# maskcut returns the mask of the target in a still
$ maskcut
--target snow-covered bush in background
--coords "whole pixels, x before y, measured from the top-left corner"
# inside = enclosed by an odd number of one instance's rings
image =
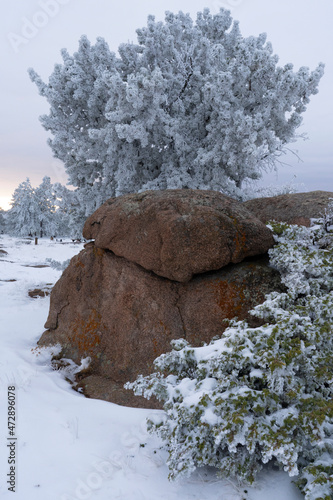
[[[58,271],[64,271],[69,265],[71,259],[68,259],[62,262],[50,258],[46,258],[46,261],[50,267]]]
[[[202,347],[193,348],[184,339],[173,341],[171,352],[162,355],[155,360],[156,372],[147,377],[139,376],[135,382],[125,386],[148,398],[155,396],[164,403],[164,413],[148,422],[149,431],[158,433],[165,441],[169,452],[168,463],[171,479],[189,475],[197,467],[207,465],[216,467],[221,475],[234,476],[242,480],[253,482],[258,471],[268,462],[275,462],[292,476],[297,476],[297,484],[308,500],[331,499],[333,487],[333,233],[329,232],[333,213],[331,208],[315,227],[307,228],[277,223],[271,225],[278,243],[270,252],[271,263],[279,269],[287,289],[286,293],[273,293],[267,296],[265,302],[254,309],[251,314],[264,319],[265,325],[250,329],[246,322],[233,321],[221,337]]]

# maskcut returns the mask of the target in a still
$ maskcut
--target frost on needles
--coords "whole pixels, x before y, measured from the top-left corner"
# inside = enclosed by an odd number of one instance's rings
[[[139,376],[134,383],[127,383],[126,387],[147,398],[155,396],[164,403],[164,413],[148,422],[149,429],[162,437],[169,452],[168,461],[170,479],[187,476],[198,467],[207,465],[216,467],[221,475],[231,476],[252,483],[260,469],[268,462],[277,464],[293,477],[307,500],[332,499],[333,485],[333,245],[332,206],[318,224],[308,228],[276,223],[271,224],[277,243],[270,253],[271,264],[279,269],[287,289],[286,293],[273,293],[267,296],[265,302],[254,309],[252,314],[264,320],[265,325],[250,329],[246,322],[233,321],[221,337],[202,347],[193,348],[183,338],[172,342],[173,349],[155,360],[156,373],[145,377]]]
[[[65,48],[62,52],[62,63],[56,65],[46,84],[34,70],[30,69],[30,77],[50,106],[50,113],[41,117],[42,126],[52,134],[49,143],[55,157],[64,163],[70,182],[80,194],[80,203],[89,215],[108,198],[142,190],[184,188],[217,190],[237,198],[242,198],[244,181],[259,179],[264,171],[275,165],[290,143],[294,141],[304,113],[312,95],[316,94],[324,69],[323,63],[311,72],[306,66],[294,71],[292,64],[278,66],[278,59],[265,35],[242,37],[238,24],[224,8],[214,16],[206,9],[198,14],[194,22],[188,14],[167,12],[164,22],[157,22],[153,16],[149,16],[147,26],[137,30],[137,43],[124,43],[119,46],[118,53],[111,52],[105,40],[99,37],[93,46],[85,35],[80,39],[78,51],[71,56]]]

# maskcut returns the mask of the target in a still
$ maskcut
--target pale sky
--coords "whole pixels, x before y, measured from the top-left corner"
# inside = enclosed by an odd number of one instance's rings
[[[165,10],[189,12],[194,19],[197,12],[208,6],[213,14],[221,7],[231,10],[233,18],[239,20],[242,34],[248,36],[266,32],[281,65],[292,62],[296,71],[301,65],[314,69],[320,61],[326,63],[326,71],[319,88],[319,94],[313,96],[306,112],[300,132],[308,135],[308,141],[299,141],[290,146],[298,152],[302,163],[293,154],[285,158],[288,166],[280,167],[277,174],[271,174],[264,179],[264,184],[282,184],[293,182],[300,186],[301,192],[319,189],[333,191],[333,138],[333,0],[121,0],[16,0],[3,4],[0,22],[1,43],[0,47],[2,71],[0,86],[2,118],[0,128],[0,207],[7,209],[12,193],[19,183],[29,177],[33,186],[37,186],[45,175],[50,176],[52,181],[67,184],[67,176],[61,163],[53,158],[51,150],[46,143],[48,135],[39,122],[38,117],[49,110],[46,100],[38,95],[37,89],[28,77],[27,68],[33,67],[46,81],[52,72],[55,63],[61,62],[60,49],[67,48],[71,54],[77,50],[79,37],[85,33],[93,44],[98,36],[104,37],[112,50],[116,51],[121,42],[136,41],[136,29],[146,25],[147,16],[152,13],[159,20],[163,20]]]

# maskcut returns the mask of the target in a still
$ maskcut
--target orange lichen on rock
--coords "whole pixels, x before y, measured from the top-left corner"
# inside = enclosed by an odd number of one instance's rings
[[[71,344],[78,349],[79,355],[84,356],[93,355],[96,349],[101,343],[101,332],[103,328],[101,319],[101,315],[96,310],[92,310],[87,320],[81,319],[75,321],[70,327],[71,333],[69,337]]]
[[[105,252],[104,249],[96,247],[97,246],[93,246],[93,251],[95,256],[97,257],[101,257],[103,256]]]
[[[235,243],[235,248],[234,257],[235,255],[233,262],[237,262],[242,259],[239,258],[240,255],[241,257],[246,247],[246,243],[247,239],[245,233],[241,231],[236,232]]]
[[[230,283],[225,280],[216,280],[206,284],[212,291],[214,301],[218,307],[222,316],[227,319],[240,318],[247,313],[247,303],[244,291],[244,287],[236,283]]]

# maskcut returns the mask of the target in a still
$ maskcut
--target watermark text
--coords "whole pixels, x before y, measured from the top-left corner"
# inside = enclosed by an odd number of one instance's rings
[[[21,27],[19,33],[15,32],[10,32],[6,35],[8,40],[15,53],[18,53],[21,47],[27,45],[29,41],[36,37],[42,29],[46,27],[51,19],[56,17],[60,11],[62,6],[66,5],[72,0],[39,0],[38,5],[39,5],[39,9],[35,11],[33,15],[29,17],[23,17]]]

